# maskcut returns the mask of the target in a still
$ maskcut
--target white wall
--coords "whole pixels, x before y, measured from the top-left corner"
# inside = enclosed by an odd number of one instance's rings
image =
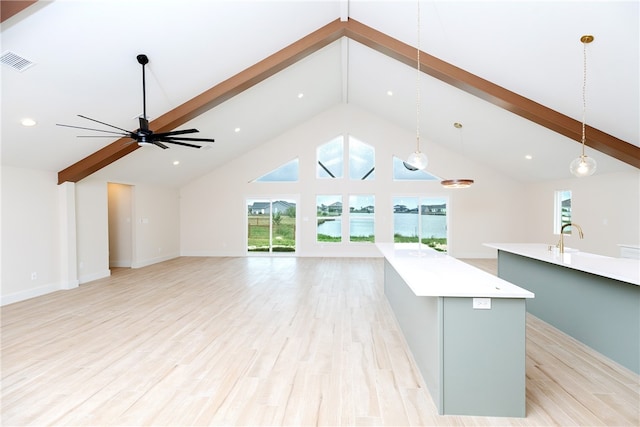
[[[179,193],[177,189],[139,184],[134,187],[134,213],[135,217],[134,232],[134,249],[133,268],[141,267],[180,256],[179,221]]]
[[[524,240],[525,230],[517,226],[519,222],[516,214],[527,200],[522,185],[481,165],[469,161],[432,143],[425,142],[423,148],[430,158],[430,172],[443,177],[474,178],[477,182],[472,188],[461,190],[445,190],[436,182],[392,182],[392,155],[404,158],[415,148],[415,136],[362,110],[349,106],[340,106],[323,113],[306,123],[264,144],[218,169],[183,187],[180,191],[181,221],[181,255],[240,256],[246,255],[246,198],[260,196],[298,195],[300,202],[297,212],[300,221],[297,254],[301,256],[379,256],[372,244],[354,244],[347,242],[336,244],[316,244],[316,194],[342,194],[346,197],[350,194],[374,194],[376,198],[376,241],[392,241],[393,232],[392,211],[392,196],[400,195],[448,196],[450,201],[450,254],[460,257],[493,257],[493,251],[481,245],[485,242],[506,241],[510,239]],[[376,176],[374,181],[316,180],[316,147],[343,133],[349,134],[376,148]],[[297,157],[299,158],[300,174],[298,183],[251,183],[250,181]]]
[[[57,177],[55,173],[3,166],[1,175],[2,179],[2,266],[1,301],[2,305],[51,292],[60,288],[60,264],[59,249],[60,243]],[[37,276],[32,280],[32,272]]]
[[[565,238],[565,245],[587,252],[610,256],[619,257],[618,244],[640,244],[640,171],[636,172],[609,174],[595,174],[589,177],[539,183],[528,185],[526,191],[530,198],[528,205],[529,215],[525,226],[528,230],[527,239],[531,242],[557,243],[559,236],[553,234],[553,222],[554,194],[556,190],[572,190],[572,220],[581,226],[584,232],[584,239],[580,240],[576,234]]]
[[[81,284],[105,277],[110,275],[109,265],[108,218],[108,199],[107,182],[89,177],[76,184],[77,258],[78,278]]]

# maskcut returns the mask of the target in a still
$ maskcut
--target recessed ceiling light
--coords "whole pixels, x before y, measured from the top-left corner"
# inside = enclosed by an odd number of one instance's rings
[[[304,94],[302,93],[300,93],[297,95],[299,99],[303,98],[304,96]]]
[[[526,156],[525,154],[525,159],[529,160],[533,159],[533,156],[528,154]]]
[[[34,126],[38,123],[33,119],[29,118],[25,118],[21,120],[21,124],[24,126],[29,127]]]
[[[241,128],[237,127],[233,130],[237,133],[239,133],[241,130]]]
[[[174,162],[173,160],[173,165],[177,166],[178,165],[180,164],[180,161],[176,160]]]
[[[389,90],[387,92],[388,97],[389,96],[393,96],[393,91]]]

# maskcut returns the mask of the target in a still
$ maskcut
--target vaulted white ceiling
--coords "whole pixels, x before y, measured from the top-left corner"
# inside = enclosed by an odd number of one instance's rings
[[[2,164],[58,172],[113,141],[108,138],[76,138],[94,133],[54,126],[58,123],[100,128],[76,116],[81,114],[130,130],[137,128],[137,116],[142,113],[141,73],[136,54],[147,53],[147,111],[151,121],[337,18],[352,18],[410,45],[418,45],[417,1],[126,1],[40,1],[2,23],[2,53],[10,51],[36,63],[22,73],[2,65]],[[588,46],[587,117],[588,124],[638,147],[640,128],[639,9],[637,1],[580,2],[576,1],[421,1],[420,49],[576,120],[582,120],[583,47],[578,38],[584,34],[593,34],[596,40]],[[416,96],[416,70],[344,37],[180,127],[200,129],[199,136],[217,139],[205,149],[143,147],[108,166],[109,175],[124,182],[146,182],[179,186],[330,108],[347,102],[411,131],[415,130]],[[568,163],[579,154],[580,144],[429,76],[420,77],[422,139],[463,153],[523,181],[569,178]],[[587,154],[598,159],[598,173],[637,169],[587,147]],[[28,116],[39,122],[33,127],[23,127],[19,120]],[[463,122],[462,133],[451,125]],[[172,167],[173,160],[181,160],[181,167]]]

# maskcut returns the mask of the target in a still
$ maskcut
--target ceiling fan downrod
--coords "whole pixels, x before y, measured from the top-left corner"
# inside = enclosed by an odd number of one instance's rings
[[[145,65],[149,63],[148,57],[144,54],[137,55],[137,60],[142,66],[142,79],[143,101],[143,118],[145,122],[147,121],[146,106],[146,88],[145,69]]]

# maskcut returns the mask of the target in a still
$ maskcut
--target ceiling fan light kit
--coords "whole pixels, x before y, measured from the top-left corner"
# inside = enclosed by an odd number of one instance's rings
[[[142,67],[143,114],[139,118],[139,127],[136,131],[131,131],[82,115],[77,116],[118,130],[118,132],[111,130],[96,129],[62,124],[56,124],[60,126],[99,132],[110,134],[105,136],[94,135],[90,136],[78,136],[81,137],[104,137],[113,138],[118,136],[130,138],[140,146],[154,145],[163,149],[169,148],[165,143],[200,149],[202,145],[197,145],[194,143],[215,142],[215,139],[184,137],[178,136],[187,134],[198,133],[197,129],[176,130],[167,132],[155,133],[149,128],[149,123],[146,111],[146,88],[145,65],[149,63],[148,57],[142,53],[136,56],[138,62]]]
[[[586,91],[587,69],[586,48],[588,44],[594,41],[594,35],[584,35],[579,39],[583,44],[583,83],[582,98],[583,102],[582,117],[582,133],[581,140],[582,148],[581,155],[571,162],[569,168],[572,174],[577,177],[584,177],[592,175],[595,173],[597,166],[596,160],[585,155],[586,131],[586,123],[585,119],[586,115]]]

